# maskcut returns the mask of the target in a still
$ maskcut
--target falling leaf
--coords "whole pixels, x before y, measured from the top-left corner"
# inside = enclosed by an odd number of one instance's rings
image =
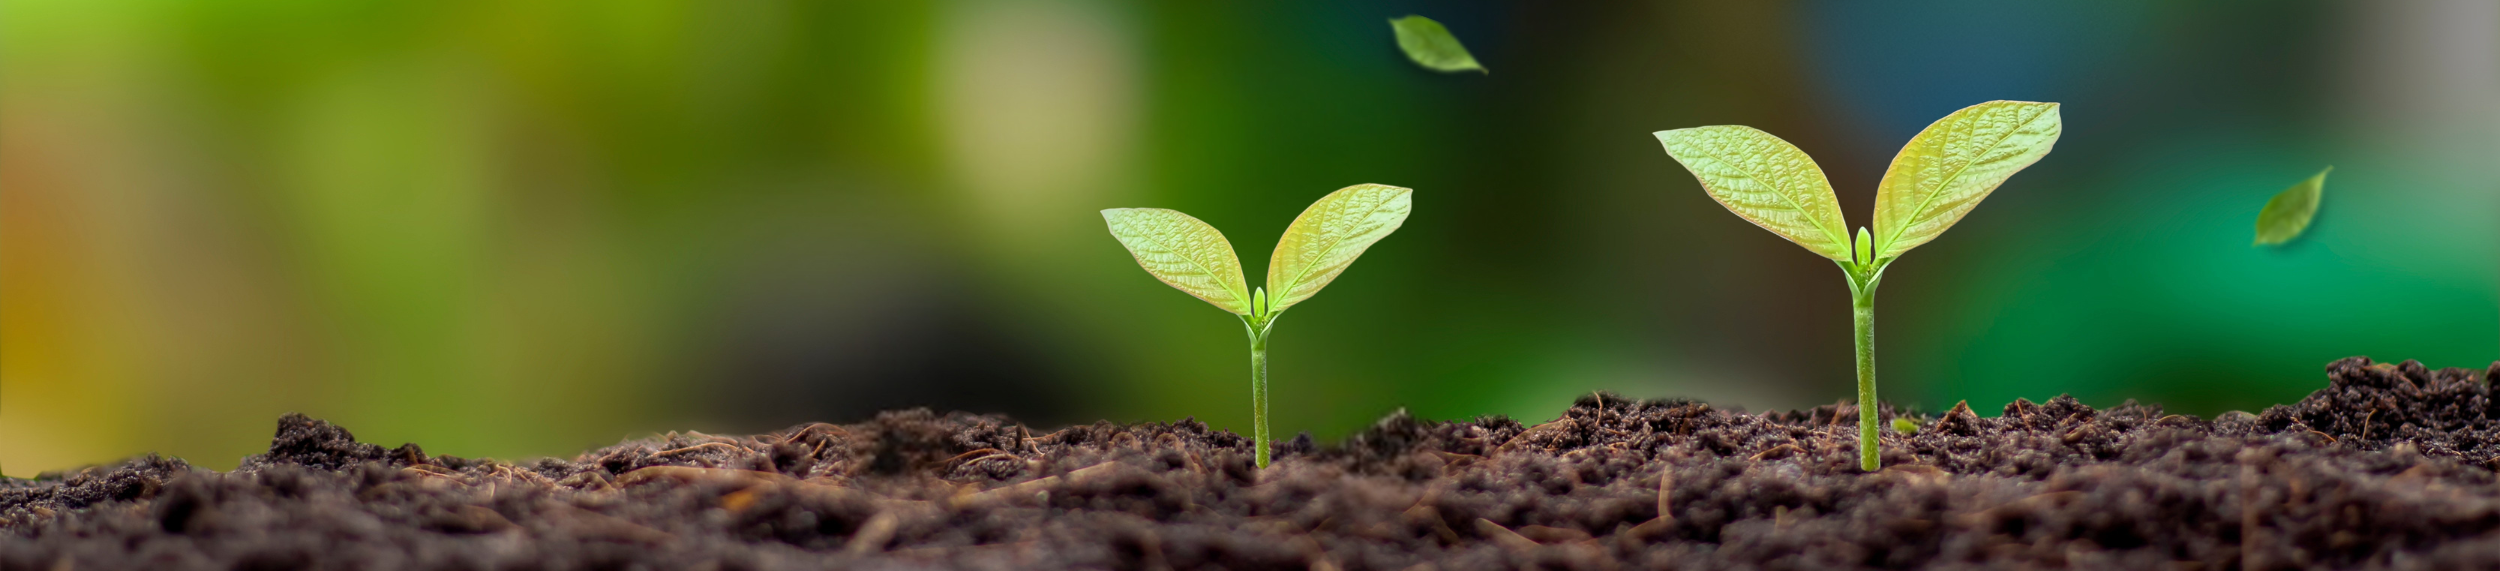
[[[2322,196],[2323,182],[2333,167],[2329,166],[2318,173],[2278,193],[2265,204],[2257,219],[2254,245],[2273,245],[2286,243],[2300,236],[2311,223],[2318,210]]]
[[[1425,68],[1445,72],[1476,71],[1489,74],[1442,24],[1422,16],[1411,15],[1390,21],[1399,45],[1409,58]]]

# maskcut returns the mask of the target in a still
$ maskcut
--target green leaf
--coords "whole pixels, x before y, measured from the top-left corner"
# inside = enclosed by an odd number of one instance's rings
[[[1897,417],[1892,421],[1892,425],[1895,431],[1904,435],[1915,435],[1919,429],[1919,424],[1915,421],[1905,417]]]
[[[1123,208],[1102,210],[1111,233],[1126,247],[1145,270],[1165,283],[1235,314],[1250,315],[1252,310],[1239,260],[1227,239],[1212,226],[1178,211],[1148,208]]]
[[[2309,178],[2282,191],[2270,199],[2260,212],[2256,226],[2256,236],[2254,245],[2271,245],[2285,243],[2300,236],[2310,224],[2318,209],[2322,196],[2323,182],[2334,167],[2330,166]]]
[[[1993,101],[1963,108],[1931,124],[1905,146],[1895,158],[1879,186],[1873,224],[1878,259],[1895,258],[1946,231],[2012,175],[2047,155],[2063,129],[2057,103]]]
[[[1370,246],[1399,228],[1411,211],[1411,189],[1377,184],[1361,184],[1338,190],[1316,201],[1297,217],[1281,237],[1268,267],[1266,291],[1270,292],[1269,314],[1278,313],[1314,295],[1339,275]]]
[[[1695,175],[1709,195],[1738,216],[1825,257],[1845,262],[1852,260],[1851,247],[1838,202],[1824,174],[1810,156],[1785,141],[1759,130],[1743,126],[1709,126],[1655,132],[1668,153]]]
[[[1390,20],[1399,46],[1410,59],[1425,68],[1445,72],[1477,71],[1489,74],[1442,24],[1422,16],[1410,15],[1403,18]]]

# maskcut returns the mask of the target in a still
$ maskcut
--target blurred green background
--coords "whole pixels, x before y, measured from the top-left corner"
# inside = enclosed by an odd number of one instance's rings
[[[1417,188],[1412,221],[1281,326],[1272,349],[1277,430],[1334,439],[1400,406],[1434,419],[1501,413],[1537,422],[1588,391],[1701,398],[1759,411],[1836,402],[1852,395],[1847,291],[1836,267],[1725,212],[1657,145],[1651,131],[1709,124],[1752,124],[1799,144],[1831,174],[1852,223],[1861,224],[1892,153],[1931,119],[1998,98],[2063,102],[2064,139],[1951,232],[1893,267],[1878,312],[1884,395],[1928,409],[2070,394],[2102,407],[2131,398],[2201,415],[2293,401],[2324,383],[2321,365],[2350,354],[2480,368],[2500,354],[2500,5],[2490,2],[1303,2],[598,0],[594,1],[8,0],[0,3],[0,466],[18,476],[156,450],[222,469],[265,447],[276,416],[296,410],[345,424],[367,440],[465,456],[564,455],[658,430],[750,432],[910,406],[1006,413],[1036,425],[1196,418],[1239,431],[1249,424],[1245,344],[1237,320],[1148,278],[1104,230],[1097,209],[1153,206],[1189,211],[1227,232],[1256,277],[1274,240],[1300,208],[1332,189],[1369,181]],[[2288,249],[2250,248],[2254,215],[2270,195],[2332,163],[2320,221]],[[1428,74],[1397,54],[1386,20],[1414,12],[1442,20],[1492,74]]]

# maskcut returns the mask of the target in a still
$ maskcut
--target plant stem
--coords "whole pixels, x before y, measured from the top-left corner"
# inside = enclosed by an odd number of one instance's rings
[[[1254,417],[1254,442],[1256,467],[1263,469],[1270,463],[1267,393],[1268,378],[1267,369],[1267,359],[1268,321],[1260,318],[1261,323],[1251,323],[1249,319],[1244,319],[1249,331],[1251,347],[1252,393]]]
[[[1876,286],[1880,283],[1881,267],[1869,268],[1865,266],[1843,265],[1849,274],[1853,306],[1860,428],[1859,433],[1862,470],[1871,472],[1880,469],[1878,406],[1873,326]]]
[[[1865,471],[1879,470],[1876,373],[1873,349],[1873,287],[1853,296],[1856,356],[1860,426],[1861,464]]]

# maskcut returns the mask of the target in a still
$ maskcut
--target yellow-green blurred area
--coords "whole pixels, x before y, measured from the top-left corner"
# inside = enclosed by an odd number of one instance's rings
[[[5,0],[0,17],[0,463],[15,476],[156,451],[222,469],[265,447],[277,416],[294,410],[342,423],[366,440],[464,456],[560,456],[654,431],[748,432],[916,406],[1012,415],[1035,425],[1195,418],[1243,432],[1250,416],[1246,338],[1237,319],[1152,280],[1104,230],[1103,207],[1174,207],[1223,229],[1257,277],[1276,238],[1300,208],[1333,189],[1368,181],[1416,188],[1411,221],[1279,325],[1271,349],[1276,430],[1335,439],[1401,406],[1430,419],[1505,414],[1539,422],[1592,390],[1774,410],[1836,402],[1853,394],[1847,287],[1834,265],[1728,214],[1661,150],[1651,131],[1714,124],[1751,124],[1797,143],[1831,175],[1852,224],[1866,225],[1876,183],[1897,148],[1935,117],[1987,99],[2061,101],[2067,129],[2053,154],[2010,181],[1956,228],[1891,267],[1877,313],[1883,395],[1930,410],[2072,394],[2100,407],[2132,398],[2202,415],[2293,401],[2323,384],[2322,365],[2350,354],[2481,368],[2500,354],[2500,5],[2485,0],[2304,2],[1376,2]],[[2255,215],[2271,194],[2333,164],[2319,221],[2287,248],[2251,248]],[[1443,21],[1492,73],[1428,73],[1398,54],[1387,21],[1414,12]]]

